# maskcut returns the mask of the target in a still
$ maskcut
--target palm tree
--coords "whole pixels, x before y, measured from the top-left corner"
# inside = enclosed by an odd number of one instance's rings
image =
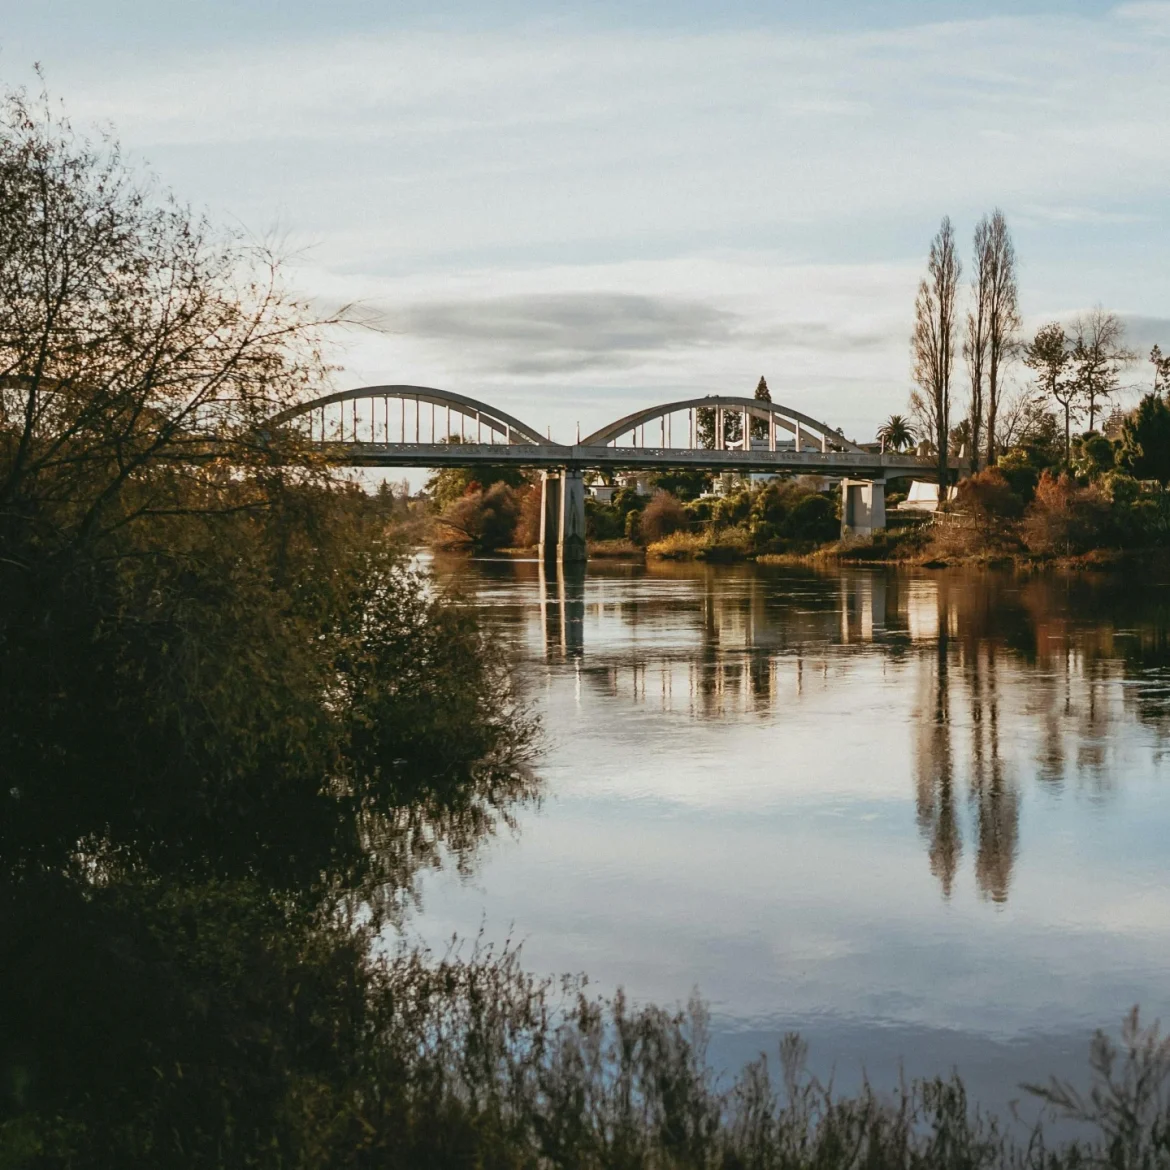
[[[915,434],[913,428],[901,414],[893,414],[887,420],[877,431],[877,439],[882,442],[887,449],[899,451],[915,445]]]

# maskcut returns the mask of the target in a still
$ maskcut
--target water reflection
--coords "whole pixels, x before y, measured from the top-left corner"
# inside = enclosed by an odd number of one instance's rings
[[[624,985],[635,998],[673,1003],[699,987],[716,1014],[716,1059],[736,1064],[796,1028],[826,1057],[820,1072],[861,1071],[945,1073],[958,1062],[979,1097],[1003,1104],[1018,1084],[1079,1060],[1090,1032],[1140,1002],[1151,1017],[1170,1011],[1164,978],[1170,954],[1165,842],[1170,833],[1166,746],[1170,723],[1170,588],[1155,583],[981,573],[813,572],[737,566],[597,564],[582,579],[526,562],[444,564],[513,644],[549,745],[540,770],[547,798],[539,812],[521,813],[516,839],[495,842],[472,879],[427,878],[418,930],[428,944],[443,948],[452,935],[523,938],[528,965],[547,972],[586,971],[602,986]]]
[[[534,592],[543,658],[550,663],[573,662],[577,684],[652,711],[708,722],[767,717],[802,701],[807,686],[840,689],[840,720],[847,723],[866,693],[847,682],[857,660],[877,655],[886,667],[903,671],[914,695],[911,714],[912,778],[916,824],[943,898],[951,898],[962,865],[969,865],[979,895],[996,905],[1007,902],[1020,848],[1020,782],[1028,775],[1052,793],[1070,784],[1094,800],[1108,801],[1115,783],[1113,728],[1128,716],[1165,730],[1170,709],[1170,612],[1163,589],[1136,590],[1114,581],[979,573],[801,572],[693,565],[554,567],[532,562],[481,563],[470,571],[483,600],[524,631]],[[1007,671],[1013,722],[1023,717],[1037,730],[1029,759],[1003,745],[1003,671]],[[466,564],[444,570],[468,575]]]

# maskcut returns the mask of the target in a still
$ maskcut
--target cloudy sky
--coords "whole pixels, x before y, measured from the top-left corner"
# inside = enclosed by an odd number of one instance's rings
[[[1135,345],[1170,344],[1170,3],[793,0],[787,3],[471,3],[353,0],[0,0],[0,81],[26,83],[36,60],[77,122],[112,124],[132,156],[196,206],[262,237],[276,232],[295,255],[292,280],[324,304],[361,300],[385,330],[341,338],[339,385],[392,381],[439,386],[486,398],[565,441],[639,405],[695,393],[748,393],[763,372],[776,399],[867,439],[882,418],[906,405],[912,300],[931,236],[948,213],[966,249],[977,217],[998,205],[1009,215],[1020,258],[1023,307],[1030,325],[1100,303],[1127,315]]]

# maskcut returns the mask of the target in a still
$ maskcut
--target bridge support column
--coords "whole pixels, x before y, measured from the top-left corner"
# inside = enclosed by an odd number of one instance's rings
[[[580,468],[569,468],[561,473],[561,505],[558,548],[558,559],[565,563],[583,563],[587,560],[584,473]]]
[[[584,477],[581,469],[571,468],[557,472],[543,472],[542,477],[542,499],[540,545],[540,556],[543,562],[584,563],[586,558]]]
[[[842,496],[841,519],[841,538],[852,536],[868,537],[877,531],[884,530],[886,526],[885,497],[885,484],[883,480],[860,480],[842,479],[841,484]]]

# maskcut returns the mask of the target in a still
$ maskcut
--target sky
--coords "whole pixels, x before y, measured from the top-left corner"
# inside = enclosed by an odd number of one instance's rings
[[[0,84],[30,84],[35,61],[77,125],[112,127],[132,159],[212,219],[282,244],[292,285],[326,309],[355,301],[378,327],[337,336],[337,388],[389,382],[435,386],[486,399],[564,443],[638,407],[704,393],[750,394],[763,373],[775,399],[863,439],[908,402],[913,295],[941,217],[952,216],[968,269],[971,235],[980,216],[1001,206],[1015,237],[1027,328],[1101,304],[1126,316],[1135,349],[1170,348],[1170,3],[794,0],[788,3],[609,2],[570,4],[262,0],[0,0]],[[1141,361],[1130,380],[1148,380]]]

